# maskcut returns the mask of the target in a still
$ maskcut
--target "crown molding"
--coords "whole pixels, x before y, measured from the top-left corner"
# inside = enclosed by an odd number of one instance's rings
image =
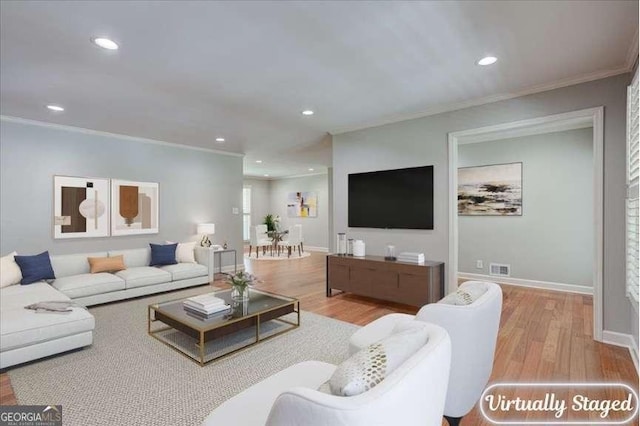
[[[198,151],[236,157],[244,157],[245,154],[229,152],[213,149],[182,144],[132,136],[127,135],[72,126],[46,122],[4,115],[0,115],[0,121],[31,125],[53,129],[85,134],[90,135],[109,137],[121,139],[130,142],[142,143]]]
[[[299,178],[315,176],[326,175],[329,173],[326,171],[324,172],[317,172],[305,174],[290,175],[286,176],[276,177],[272,177],[271,180],[277,180],[288,179]]]
[[[244,179],[260,180],[269,181],[273,181],[287,179],[300,178],[307,177],[324,175],[328,175],[328,171],[323,172],[317,172],[305,174],[290,175],[284,176],[272,176],[266,177],[262,176],[246,175],[243,176]]]
[[[625,64],[625,66],[610,70],[604,70],[559,80],[554,82],[531,86],[517,91],[495,95],[464,101],[445,104],[435,105],[417,113],[395,115],[351,126],[345,126],[336,128],[329,132],[333,136],[349,132],[371,128],[413,119],[422,118],[434,115],[492,103],[543,92],[606,78],[630,72],[632,68]],[[637,36],[635,52],[637,52]]]

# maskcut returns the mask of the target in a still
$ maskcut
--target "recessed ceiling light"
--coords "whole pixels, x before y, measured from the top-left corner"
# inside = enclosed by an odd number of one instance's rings
[[[215,141],[220,143],[225,142],[225,138],[219,137],[218,136],[215,140]]]
[[[64,107],[58,105],[50,104],[45,107],[52,111],[58,112],[62,112],[65,110]]]
[[[313,168],[309,168],[308,171],[314,171],[314,169]]]
[[[255,162],[259,164],[263,163],[262,162],[262,160],[256,160]]]
[[[495,57],[491,56],[487,56],[477,61],[477,65],[485,66],[490,65],[491,65],[497,62],[498,59]]]
[[[265,174],[262,176],[266,177],[269,177],[269,174]]]
[[[91,41],[98,46],[105,49],[110,50],[117,50],[119,47],[117,43],[110,39],[102,37],[98,37],[96,38],[92,38]]]
[[[302,114],[306,116],[310,116],[314,114],[314,111],[310,110],[306,110],[302,111]]]

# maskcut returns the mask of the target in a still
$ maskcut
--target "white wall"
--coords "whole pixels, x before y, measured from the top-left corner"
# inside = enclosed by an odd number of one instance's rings
[[[459,216],[459,272],[489,275],[489,262],[511,264],[511,277],[524,279],[585,286],[592,287],[593,239],[593,133],[591,128],[574,130],[479,143],[458,145],[459,166],[463,167],[522,162],[523,178],[523,216]],[[476,268],[476,260],[483,260],[483,268]]]
[[[401,250],[423,251],[429,259],[448,262],[448,205],[450,196],[455,196],[454,190],[448,187],[447,133],[601,106],[605,107],[604,128],[604,310],[604,329],[624,333],[631,333],[630,319],[632,307],[625,295],[625,208],[625,155],[626,87],[631,79],[629,74],[622,75],[517,98],[338,135],[333,136],[334,232],[349,231],[350,236],[365,239],[369,254],[383,254],[385,242],[392,242]],[[347,174],[358,172],[425,165],[435,165],[434,174],[434,231],[415,231],[347,229]]]
[[[270,208],[273,213],[280,215],[281,219],[281,227],[285,229],[290,226],[297,224],[301,224],[303,228],[304,243],[305,247],[312,247],[324,249],[328,248],[329,240],[328,235],[329,231],[328,226],[329,207],[328,178],[326,174],[321,175],[317,175],[280,179],[271,181],[270,203]],[[295,218],[289,218],[287,215],[287,197],[290,192],[316,192],[318,196],[318,212],[317,217]]]
[[[34,254],[47,250],[54,254],[60,254],[144,247],[150,242],[162,243],[166,240],[183,241],[196,239],[196,223],[213,222],[217,226],[213,241],[220,244],[226,239],[231,248],[242,249],[241,216],[232,214],[232,207],[241,208],[242,157],[155,144],[135,142],[119,137],[40,125],[19,123],[3,120],[0,124],[0,248],[2,256],[14,250],[21,254]],[[159,182],[159,234],[99,238],[53,239],[53,175],[102,177],[155,182]],[[232,263],[225,256],[224,263]]]

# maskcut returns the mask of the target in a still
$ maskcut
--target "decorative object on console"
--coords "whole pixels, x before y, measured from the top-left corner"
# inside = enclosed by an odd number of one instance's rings
[[[54,176],[54,196],[53,219],[54,239],[72,238],[104,237],[109,235],[109,215],[107,211],[110,201],[109,179],[101,178],[71,177],[65,176]]]
[[[151,234],[159,232],[159,187],[158,183],[129,181],[112,179],[111,184],[112,201],[111,206],[111,232],[112,236],[117,236],[143,234]]]
[[[199,244],[203,247],[210,247],[212,243],[210,239],[209,240],[209,235],[215,234],[215,223],[202,223],[197,225],[197,234],[202,235],[202,238]]]
[[[364,257],[365,255],[365,243],[361,240],[355,240],[353,243],[353,256],[356,257]]]
[[[288,217],[317,217],[317,192],[292,192],[288,194],[287,203],[287,211]]]
[[[275,214],[268,214],[264,217],[263,222],[263,224],[267,226],[267,231],[270,232],[277,231],[279,226],[280,218],[280,216]]]
[[[240,271],[234,274],[228,274],[227,283],[232,286],[232,291],[231,296],[233,300],[240,301],[245,300],[249,300],[249,287],[253,286],[257,283],[260,282],[257,277],[244,271]]]
[[[337,234],[336,243],[337,245],[336,250],[336,254],[339,255],[346,255],[347,253],[347,245],[346,234],[344,233],[339,233]]]
[[[90,267],[90,273],[94,274],[104,272],[115,272],[120,271],[126,269],[124,262],[124,255],[117,255],[119,256],[105,257],[87,257]]]
[[[514,163],[458,168],[458,214],[464,216],[522,216],[522,162]]]
[[[22,276],[20,283],[23,285],[31,284],[43,280],[52,280],[56,278],[52,267],[48,251],[46,251],[37,255],[25,256],[15,255],[14,258],[20,268]]]
[[[396,250],[394,245],[390,244],[388,244],[385,248],[385,254],[384,259],[388,261],[396,261],[397,259],[395,253]]]
[[[425,260],[425,256],[424,253],[410,252],[402,252],[397,256],[397,261],[408,263],[420,264],[424,264]]]
[[[20,268],[16,262],[15,259],[17,252],[14,251],[8,255],[0,258],[0,288],[7,287],[11,285],[19,284],[22,279],[22,276]]]
[[[150,266],[155,266],[170,265],[177,264],[176,255],[177,243],[164,245],[158,244],[154,244],[150,243],[151,253],[151,257]]]

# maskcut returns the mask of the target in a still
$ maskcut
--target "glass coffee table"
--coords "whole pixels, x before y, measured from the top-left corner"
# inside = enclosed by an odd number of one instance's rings
[[[248,301],[241,302],[232,300],[230,290],[215,291],[215,296],[222,299],[232,307],[228,313],[222,313],[208,319],[201,318],[183,309],[183,302],[186,298],[148,305],[148,334],[202,366],[243,349],[296,328],[300,326],[300,314],[299,303],[297,299],[253,289],[250,290],[250,297]],[[157,323],[163,323],[159,327]]]

